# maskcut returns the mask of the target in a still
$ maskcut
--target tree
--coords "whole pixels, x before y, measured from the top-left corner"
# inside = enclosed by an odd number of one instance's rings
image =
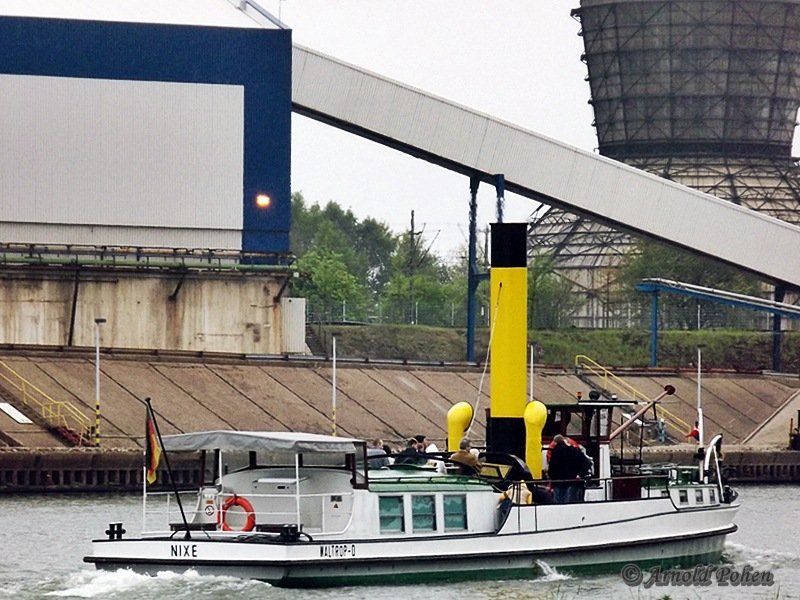
[[[627,256],[620,271],[619,281],[622,297],[646,310],[651,300],[644,294],[636,290],[635,285],[643,279],[652,278],[660,278],[712,288],[716,288],[747,295],[759,296],[760,292],[758,282],[753,278],[736,269],[710,259],[654,242],[641,242],[636,246],[635,251]],[[668,300],[661,302],[662,316],[673,328],[692,328],[698,325],[697,309],[698,300],[688,297],[669,295]],[[717,326],[729,323],[732,309],[726,307],[716,306],[714,311],[706,311],[699,326]]]
[[[392,276],[392,265],[391,258],[397,247],[397,238],[389,229],[387,225],[370,218],[368,218],[358,224],[356,232],[356,250],[365,257],[366,267],[366,280],[369,288],[375,296],[379,296]]]
[[[528,269],[528,317],[531,328],[536,329],[559,329],[569,322],[569,318],[579,307],[582,301],[574,292],[572,283],[562,278],[554,272],[554,263],[552,258],[543,255],[533,257],[530,261]]]
[[[348,272],[355,276],[359,281],[363,281],[374,297],[379,296],[391,275],[391,257],[397,245],[396,238],[385,224],[369,218],[360,223],[350,210],[344,211],[336,202],[329,202],[324,208],[316,204],[308,208],[301,193],[297,192],[292,195],[292,211],[293,225],[291,237],[293,252],[300,257],[312,250],[337,254],[347,267]]]
[[[350,272],[341,256],[333,252],[310,250],[298,259],[298,268],[304,275],[294,287],[294,292],[307,299],[312,320],[330,321],[335,320],[365,320],[369,294],[365,286]]]
[[[428,247],[426,240],[419,233],[407,233],[401,237],[395,253],[392,257],[392,277],[385,289],[382,304],[382,311],[389,319],[409,323],[436,325],[450,324],[455,299],[451,294],[452,290],[445,285],[449,282],[450,271]]]

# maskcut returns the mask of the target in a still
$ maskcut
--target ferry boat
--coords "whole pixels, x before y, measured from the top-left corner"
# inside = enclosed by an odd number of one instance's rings
[[[480,469],[472,471],[452,461],[450,452],[426,456],[425,464],[396,463],[378,468],[364,441],[311,433],[220,431],[186,433],[162,438],[163,452],[196,452],[203,480],[185,509],[180,494],[162,494],[159,504],[145,486],[143,534],[126,538],[123,523],[110,523],[106,539],[95,539],[86,561],[104,569],[128,568],[152,574],[162,570],[186,570],[259,579],[279,586],[314,586],[535,577],[546,566],[572,571],[614,571],[629,563],[674,567],[719,561],[727,535],[735,531],[736,493],[724,483],[719,462],[722,438],[718,435],[698,449],[696,465],[645,465],[626,439],[639,418],[675,389],[668,385],[660,396],[643,405],[602,399],[598,390],[591,390],[587,399],[559,405],[526,397],[526,305],[526,223],[492,224],[491,302],[492,306],[490,407]],[[582,478],[561,482],[544,479],[549,445],[561,434],[584,448],[593,466]],[[448,411],[448,451],[455,451],[473,421],[473,406],[460,401]],[[565,502],[554,502],[548,486],[565,483],[581,488]],[[633,413],[627,420],[617,420],[618,408]],[[160,514],[161,524],[149,524]]]
[[[197,452],[200,472],[210,474],[183,511],[169,493],[145,493],[145,523],[162,516],[162,527],[148,528],[137,538],[126,538],[122,524],[109,524],[107,539],[95,539],[86,561],[104,569],[128,568],[147,573],[193,569],[201,573],[259,579],[278,586],[300,587],[474,579],[533,578],[548,566],[574,572],[611,572],[630,562],[643,566],[686,567],[720,560],[726,536],[737,529],[732,519],[738,507],[733,490],[723,484],[718,458],[719,436],[707,446],[697,466],[649,466],[611,459],[609,442],[612,411],[626,403],[594,400],[549,409],[549,417],[578,417],[584,435],[571,436],[595,456],[595,472],[586,480],[583,501],[555,504],[549,496],[546,480],[535,480],[523,460],[509,454],[484,452],[481,473],[465,473],[443,453],[422,465],[397,464],[371,469],[365,441],[324,435],[280,432],[209,431],[163,437],[165,452]],[[502,501],[502,497],[521,498],[517,485],[529,488],[534,502],[521,504]]]

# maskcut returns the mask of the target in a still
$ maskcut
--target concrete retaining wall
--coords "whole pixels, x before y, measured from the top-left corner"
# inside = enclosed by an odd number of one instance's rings
[[[277,297],[286,276],[257,275],[234,272],[211,273],[193,272],[154,272],[71,269],[20,272],[7,268],[0,271],[0,344],[95,347],[95,318],[108,319],[101,327],[101,346],[118,348],[176,350],[254,354],[279,354],[283,352],[281,306]]]

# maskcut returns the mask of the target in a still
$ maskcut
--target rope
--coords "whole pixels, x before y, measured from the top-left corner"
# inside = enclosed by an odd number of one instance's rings
[[[481,397],[482,390],[489,362],[493,336],[496,324],[499,307],[500,299],[502,292],[502,282],[500,282],[494,313],[492,319],[490,328],[489,343],[487,349],[486,357],[484,364],[483,370],[479,384],[473,417],[465,434],[465,437],[469,437],[472,427],[475,422],[475,415],[477,415]]]

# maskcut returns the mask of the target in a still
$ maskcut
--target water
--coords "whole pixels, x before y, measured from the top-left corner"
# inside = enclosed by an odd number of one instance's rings
[[[102,537],[108,522],[123,521],[129,535],[137,535],[141,520],[141,504],[138,496],[80,495],[21,496],[0,496],[0,539],[3,543],[0,558],[0,598],[29,599],[93,598],[122,600],[218,598],[226,600],[233,594],[242,599],[285,600],[348,599],[393,600],[408,598],[479,600],[564,600],[585,598],[654,599],[800,599],[800,486],[765,486],[739,488],[742,507],[737,518],[740,531],[729,537],[725,557],[733,573],[741,573],[746,568],[771,572],[775,583],[769,587],[718,586],[714,578],[709,586],[628,587],[619,574],[590,577],[574,577],[560,573],[541,563],[542,577],[530,580],[429,585],[357,587],[314,590],[290,590],[275,588],[263,583],[222,577],[200,576],[190,571],[182,574],[163,573],[155,577],[140,576],[127,571],[109,572],[96,571],[81,561],[93,537]]]

